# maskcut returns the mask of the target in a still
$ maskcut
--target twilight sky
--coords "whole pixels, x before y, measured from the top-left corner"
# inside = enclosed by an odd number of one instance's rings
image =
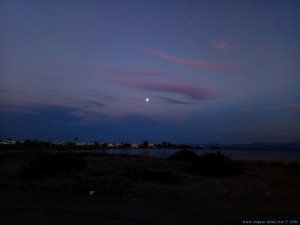
[[[0,6],[0,138],[52,140],[72,140],[76,137],[83,141],[126,142],[158,142],[167,141],[175,143],[249,143],[258,141],[269,142],[296,142],[300,140],[300,1],[275,1],[205,1],[184,0],[180,1],[136,0],[66,1],[2,0]]]

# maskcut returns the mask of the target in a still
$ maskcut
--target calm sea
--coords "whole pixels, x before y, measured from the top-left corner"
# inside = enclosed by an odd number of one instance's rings
[[[300,161],[300,150],[233,150],[228,149],[219,151],[230,157],[231,155],[231,159],[236,160],[260,160],[283,161]],[[167,158],[179,151],[182,151],[179,149],[108,149],[106,150],[90,150],[88,152],[93,153],[102,153],[115,154],[136,155],[145,155],[162,158]],[[214,150],[193,150],[198,156],[206,152],[217,152]],[[83,152],[87,152],[87,151],[83,151]]]

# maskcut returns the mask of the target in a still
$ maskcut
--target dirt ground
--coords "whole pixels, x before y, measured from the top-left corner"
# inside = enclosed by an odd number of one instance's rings
[[[21,177],[20,172],[37,156],[31,153],[14,153],[8,154],[0,153],[0,225],[79,225],[83,224],[96,225],[193,225],[244,224],[257,221],[274,222],[278,224],[292,224],[292,222],[300,222],[300,173],[299,164],[295,163],[249,162],[236,162],[243,172],[238,175],[227,177],[209,177],[189,172],[187,163],[175,162],[143,156],[139,157],[125,156],[105,156],[85,155],[79,156],[87,162],[85,169],[52,177],[44,177],[40,179],[32,179]]]

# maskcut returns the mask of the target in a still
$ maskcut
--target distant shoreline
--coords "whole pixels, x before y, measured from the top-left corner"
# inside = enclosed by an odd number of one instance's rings
[[[268,150],[260,149],[249,150],[245,149],[186,149],[170,148],[172,149],[165,148],[157,149],[140,148],[136,149],[126,148],[100,148],[98,147],[90,148],[86,146],[5,146],[1,146],[0,150],[0,154],[27,153],[33,154],[46,153],[67,153],[90,154],[95,155],[99,154],[116,155],[143,156],[165,159],[169,157],[179,151],[187,150],[190,151],[194,151],[197,155],[201,155],[206,152],[209,153],[214,153],[221,152],[228,156],[233,160],[238,161],[240,160],[245,161],[270,161],[289,162],[296,161],[300,162],[300,151],[295,149],[287,150],[283,149],[283,150],[276,149],[274,150],[266,149]]]

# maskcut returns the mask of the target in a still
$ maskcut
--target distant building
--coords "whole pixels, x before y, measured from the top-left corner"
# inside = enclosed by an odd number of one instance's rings
[[[116,148],[122,148],[123,146],[123,144],[121,143],[117,143],[113,146]]]
[[[0,144],[7,145],[15,145],[16,143],[16,141],[14,140],[2,140],[0,143]]]
[[[148,148],[156,148],[155,144],[149,143],[148,144]]]
[[[133,149],[139,148],[139,144],[131,144],[131,148],[135,148]]]
[[[109,149],[110,148],[113,148],[115,145],[112,143],[108,144]]]
[[[85,146],[87,144],[83,142],[75,142],[75,145],[78,146]]]
[[[69,144],[66,142],[52,142],[49,144],[57,146],[65,146]]]

